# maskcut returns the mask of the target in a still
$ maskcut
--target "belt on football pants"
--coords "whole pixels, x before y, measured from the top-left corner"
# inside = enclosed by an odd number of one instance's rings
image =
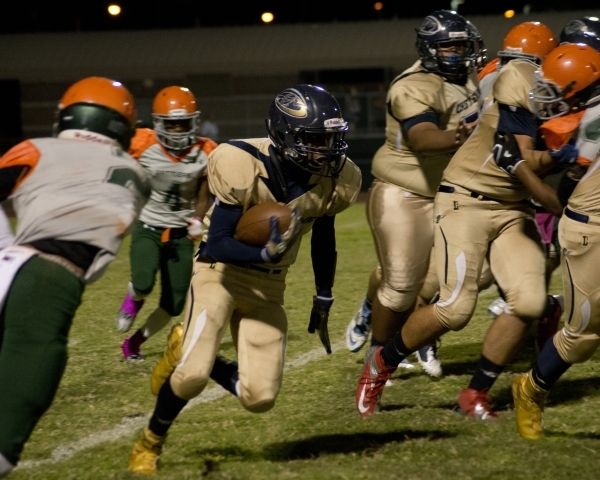
[[[564,211],[564,214],[569,218],[575,221],[586,224],[590,223],[590,219],[591,218],[587,215],[581,214],[573,211],[566,207]],[[593,224],[597,223],[595,222],[591,222]]]
[[[279,274],[284,270],[280,269],[270,269],[256,265],[252,264],[230,264],[233,266],[244,268],[257,271],[262,273],[271,274]],[[204,255],[198,254],[196,256],[196,261],[200,263],[208,263],[212,265],[216,263],[213,259]]]
[[[484,201],[494,201],[498,202],[498,200],[478,193],[477,192],[469,191],[469,196],[476,199]],[[451,186],[444,185],[440,185],[437,190],[438,192],[447,193],[455,193],[455,188]]]

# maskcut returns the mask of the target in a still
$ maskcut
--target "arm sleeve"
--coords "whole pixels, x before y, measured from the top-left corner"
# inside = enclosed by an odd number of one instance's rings
[[[519,107],[510,106],[505,104],[499,103],[499,110],[500,114],[497,129],[498,132],[509,132],[515,134],[528,136],[534,138],[536,138],[538,127],[537,121],[530,111]]]
[[[262,248],[245,245],[234,238],[236,226],[244,211],[241,206],[225,204],[217,200],[211,217],[211,221],[209,233],[207,241],[202,253],[218,262],[239,264],[244,263],[265,263],[261,256]]]
[[[434,112],[425,112],[425,113],[417,115],[406,120],[402,121],[402,125],[405,131],[407,132],[414,126],[420,123],[425,123],[423,122],[432,123],[439,127],[439,119],[438,115]]]
[[[311,256],[317,295],[329,297],[332,296],[332,289],[335,275],[337,255],[336,248],[335,227],[334,229],[335,216],[323,216],[316,219],[312,228],[311,245]]]

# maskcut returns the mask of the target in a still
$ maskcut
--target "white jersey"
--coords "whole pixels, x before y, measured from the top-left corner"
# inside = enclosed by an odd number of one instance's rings
[[[44,138],[25,141],[10,150],[0,161],[0,168],[23,165],[30,169],[15,187],[11,195],[18,220],[15,244],[22,245],[45,239],[79,242],[96,247],[100,250],[83,278],[88,283],[99,278],[116,255],[123,239],[131,232],[149,193],[149,187],[146,174],[134,159],[113,143],[101,144],[62,138]]]
[[[138,129],[132,141],[130,153],[136,159],[149,175],[152,189],[150,197],[140,216],[141,221],[152,226],[166,228],[181,228],[187,226],[186,219],[195,216],[195,202],[199,179],[206,175],[208,155],[217,145],[212,140],[200,138],[196,144],[182,155],[178,157],[173,156],[159,143],[153,130],[147,129]]]
[[[578,134],[576,142],[576,145],[579,151],[579,157],[591,162],[597,159],[600,155],[600,104],[594,107],[586,109],[579,125]]]

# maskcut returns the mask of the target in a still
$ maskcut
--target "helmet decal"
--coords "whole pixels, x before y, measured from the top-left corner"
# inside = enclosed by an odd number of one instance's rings
[[[589,28],[582,20],[577,19],[570,22],[563,29],[564,33],[568,35],[571,34],[582,32],[586,32],[590,29]]]
[[[307,105],[301,94],[296,89],[286,89],[275,98],[275,106],[283,112],[294,117],[303,118],[307,117]]]
[[[430,16],[425,17],[419,29],[419,33],[426,35],[432,35],[437,33],[441,31],[443,27],[440,21],[435,17],[430,15]]]

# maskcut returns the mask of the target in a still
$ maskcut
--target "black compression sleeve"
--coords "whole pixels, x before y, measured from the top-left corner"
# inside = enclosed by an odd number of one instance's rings
[[[324,216],[316,219],[313,226],[311,240],[311,255],[316,287],[318,295],[326,296],[330,296],[334,281],[336,266],[336,261],[337,255],[336,248],[335,227],[334,229],[335,216]]]
[[[201,254],[208,256],[217,262],[238,264],[251,263],[265,263],[265,260],[261,258],[262,247],[255,247],[246,245],[233,238],[235,233],[236,226],[243,213],[242,207],[238,206],[228,205],[217,202],[212,213],[208,238],[206,245]]]

